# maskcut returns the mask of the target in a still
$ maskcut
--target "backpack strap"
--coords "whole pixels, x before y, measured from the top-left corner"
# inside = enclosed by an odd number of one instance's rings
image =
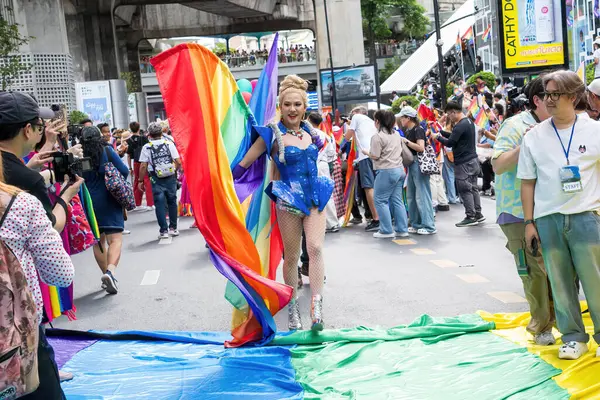
[[[16,199],[16,195],[12,195],[14,196],[11,196],[11,199],[8,204],[1,218],[0,219],[0,227],[2,226],[11,207]]]

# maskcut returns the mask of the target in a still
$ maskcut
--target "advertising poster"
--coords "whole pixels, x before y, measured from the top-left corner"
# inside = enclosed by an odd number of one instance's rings
[[[343,68],[338,68],[334,69],[334,77],[336,93],[336,98],[339,103],[355,101],[355,102],[366,101],[376,98],[375,75],[375,70],[373,65],[362,66]],[[331,104],[332,100],[333,88],[331,70],[320,70],[320,74],[322,93],[322,97],[324,104]]]
[[[114,125],[113,120],[111,98],[109,82],[107,81],[92,81],[90,82],[82,82],[76,83],[76,93],[77,109],[87,114],[94,124],[95,125],[105,122],[112,126]]]
[[[132,93],[128,95],[128,106],[129,122],[133,122],[138,121],[138,113],[135,94]]]
[[[567,65],[568,61],[566,35],[566,30],[562,23],[566,18],[563,0],[499,0],[499,8],[501,12],[501,43],[503,59],[503,69],[505,73],[538,70],[546,68],[555,68]]]

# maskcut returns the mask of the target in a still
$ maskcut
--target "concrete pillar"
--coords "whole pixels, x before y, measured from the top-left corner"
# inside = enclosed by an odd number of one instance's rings
[[[360,0],[327,0],[330,35],[332,48],[333,67],[339,67],[348,66],[353,64],[360,65],[365,64],[362,23]],[[315,8],[317,32],[316,32],[319,69],[325,69],[329,67],[329,54],[327,44],[327,37],[324,8],[324,0],[315,0]]]
[[[115,79],[119,78],[116,65],[115,48],[113,40],[112,23],[111,18],[109,14],[96,14],[92,15],[88,14],[66,12],[65,18],[66,24],[69,49],[74,61],[75,81],[79,82],[83,81],[104,80]]]
[[[32,36],[35,38],[19,50],[23,53],[52,53],[65,54],[69,52],[68,45],[66,38],[66,30],[64,12],[61,0],[17,0],[13,2],[12,8],[16,22],[20,25],[20,31],[25,36]]]

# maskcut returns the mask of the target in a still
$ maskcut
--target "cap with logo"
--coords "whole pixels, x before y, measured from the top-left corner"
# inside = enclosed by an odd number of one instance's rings
[[[37,103],[30,95],[19,92],[12,92],[2,91],[0,94],[0,124],[15,124],[27,122],[39,117],[43,119],[50,119],[55,117],[55,113],[50,108],[40,107]]]

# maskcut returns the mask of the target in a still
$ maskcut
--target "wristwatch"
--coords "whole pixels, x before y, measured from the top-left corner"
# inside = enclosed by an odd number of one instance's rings
[[[535,224],[535,221],[531,219],[527,220],[525,220],[524,223],[525,227],[526,226],[530,224]]]

